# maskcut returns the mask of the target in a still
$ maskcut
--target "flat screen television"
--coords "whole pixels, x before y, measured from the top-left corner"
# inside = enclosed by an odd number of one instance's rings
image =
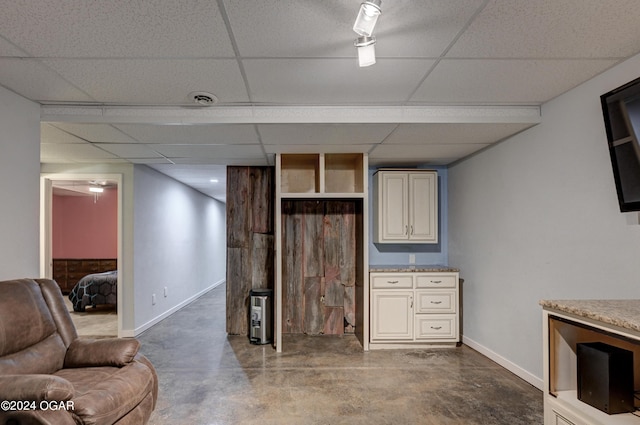
[[[610,155],[620,209],[622,212],[635,211],[640,211],[640,145],[639,141],[640,133],[640,77],[601,96],[601,102],[608,141]]]

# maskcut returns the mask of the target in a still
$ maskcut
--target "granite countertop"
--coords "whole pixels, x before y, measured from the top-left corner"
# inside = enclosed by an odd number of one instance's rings
[[[634,331],[640,332],[640,300],[637,299],[633,300],[541,300],[539,304],[545,308],[568,313],[581,317],[587,318]]]
[[[459,272],[459,269],[443,265],[370,265],[370,272]]]

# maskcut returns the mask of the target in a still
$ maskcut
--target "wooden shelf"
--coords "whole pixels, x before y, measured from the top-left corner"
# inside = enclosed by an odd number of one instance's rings
[[[281,184],[280,191],[283,193],[320,193],[320,169],[319,156],[315,154],[288,154],[281,156],[281,171],[280,169]]]
[[[280,192],[283,197],[297,198],[314,197],[347,197],[351,194],[360,196],[364,193],[366,174],[363,159],[363,154],[353,153],[345,154],[280,154]]]
[[[325,154],[325,192],[330,193],[363,193],[363,159],[362,154]]]

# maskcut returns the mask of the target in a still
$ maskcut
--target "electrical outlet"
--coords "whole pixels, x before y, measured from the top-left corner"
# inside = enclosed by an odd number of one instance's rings
[[[416,257],[415,259],[415,254],[409,254],[409,264],[415,264],[415,263]]]
[[[156,303],[156,294],[152,294],[152,305],[155,305]]]
[[[168,295],[168,288],[166,287],[164,287],[164,297],[166,298]]]

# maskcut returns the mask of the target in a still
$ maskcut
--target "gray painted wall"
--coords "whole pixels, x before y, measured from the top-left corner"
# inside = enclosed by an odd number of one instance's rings
[[[8,279],[39,276],[39,213],[40,191],[39,172],[40,150],[40,106],[0,87],[0,194],[2,194],[2,210],[0,222],[0,280]]]
[[[214,286],[223,282],[226,277],[226,205],[199,192],[144,165],[135,165],[134,170],[134,225],[133,236],[135,315],[135,333],[142,331]],[[156,304],[152,305],[152,294],[156,294]],[[166,286],[168,292],[166,298],[163,291]]]
[[[635,298],[640,298],[640,227],[637,213],[619,213],[599,97],[604,93],[640,76],[640,56],[637,56],[542,106],[541,124],[449,168],[449,264],[460,268],[463,280],[463,332],[465,341],[486,351],[536,380],[542,378],[542,331],[540,299]]]

